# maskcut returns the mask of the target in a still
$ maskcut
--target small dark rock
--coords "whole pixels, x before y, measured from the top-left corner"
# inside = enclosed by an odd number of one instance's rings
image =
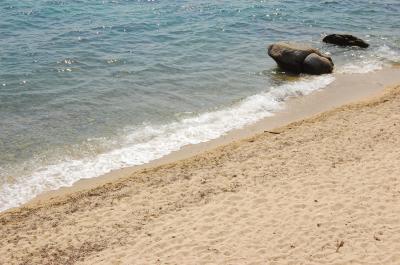
[[[362,48],[366,48],[369,47],[369,44],[365,42],[365,41],[359,38],[352,35],[346,34],[331,34],[323,38],[323,42],[328,43],[329,43],[341,46],[357,46]]]
[[[374,239],[377,241],[381,241],[381,239],[375,235],[374,234]]]

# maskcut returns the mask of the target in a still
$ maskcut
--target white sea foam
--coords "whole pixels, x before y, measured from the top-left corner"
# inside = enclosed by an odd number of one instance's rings
[[[387,61],[393,63],[400,63],[400,52],[398,48],[396,49],[392,48],[387,45],[383,45],[379,47],[375,53],[377,57],[378,58],[382,60]]]
[[[257,94],[246,98],[230,107],[197,115],[189,118],[184,118],[179,121],[159,126],[148,125],[127,134],[123,139],[124,147],[92,157],[78,160],[68,160],[52,165],[45,166],[28,176],[19,178],[15,182],[4,184],[0,190],[0,210],[4,210],[21,204],[31,199],[42,192],[66,186],[70,186],[79,179],[92,178],[123,167],[143,164],[159,158],[179,149],[184,145],[195,144],[215,139],[231,130],[251,124],[265,117],[271,116],[274,112],[283,108],[285,99],[292,96],[306,95],[314,91],[325,87],[335,79],[331,74],[317,77],[308,77],[298,81],[271,88],[268,92]]]
[[[338,73],[357,73],[362,74],[371,72],[379,70],[386,66],[391,64],[400,62],[400,51],[393,49],[386,45],[382,45],[376,49],[372,50],[369,54],[360,56],[361,57],[356,59],[352,62],[349,62],[340,67],[335,71]]]
[[[362,74],[371,72],[379,70],[383,68],[385,64],[381,61],[375,60],[370,60],[368,61],[362,61],[354,63],[348,63],[340,67],[336,72],[345,74],[346,73],[355,73]]]

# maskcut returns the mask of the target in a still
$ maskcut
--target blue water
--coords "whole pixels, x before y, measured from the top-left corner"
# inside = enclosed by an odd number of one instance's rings
[[[336,65],[336,71],[367,71],[386,64],[399,63],[400,39],[400,2],[392,0],[374,1],[230,1],[87,1],[1,0],[0,8],[0,210],[15,206],[43,191],[71,184],[78,179],[92,177],[120,167],[141,164],[160,157],[185,145],[209,140],[217,137],[231,129],[238,128],[269,115],[282,107],[281,100],[293,94],[306,94],[331,82],[332,77],[313,78],[303,77],[293,83],[287,80],[266,53],[266,46],[274,41],[286,40],[307,43],[332,55]],[[372,46],[367,50],[352,48],[340,48],[320,43],[325,33],[352,33],[367,40]]]

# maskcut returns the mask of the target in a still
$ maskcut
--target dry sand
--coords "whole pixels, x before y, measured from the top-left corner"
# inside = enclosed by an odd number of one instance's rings
[[[383,95],[364,102],[347,105],[244,140],[238,141],[181,161],[133,172],[123,178],[91,189],[36,202],[0,214],[0,264],[274,264],[400,264],[400,86],[388,88]]]

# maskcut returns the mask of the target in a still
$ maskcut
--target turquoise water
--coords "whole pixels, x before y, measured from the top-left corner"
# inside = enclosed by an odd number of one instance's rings
[[[266,54],[266,45],[279,40],[298,41],[308,43],[332,55],[338,72],[367,72],[394,62],[399,62],[400,40],[400,1],[394,1],[226,1],[88,1],[1,0],[0,8],[0,210],[15,206],[43,191],[69,185],[81,178],[93,177],[121,167],[141,164],[163,156],[187,144],[211,140],[228,131],[256,121],[283,107],[282,102],[288,96],[303,94],[322,88],[333,80],[332,76],[314,78],[302,77],[296,82],[285,81],[273,62]],[[338,48],[320,43],[324,34],[336,32],[351,33],[366,39],[372,46],[367,50],[352,48]]]

